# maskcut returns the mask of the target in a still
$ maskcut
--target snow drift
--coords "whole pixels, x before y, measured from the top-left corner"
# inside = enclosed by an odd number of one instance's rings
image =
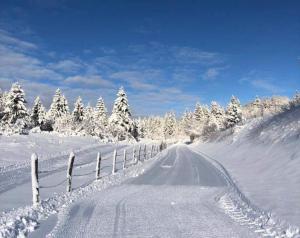
[[[243,126],[236,127],[215,135],[206,142],[199,142],[194,146],[196,150],[204,152],[223,164],[232,176],[234,181],[250,201],[258,207],[270,212],[281,219],[292,225],[300,226],[300,159],[300,106],[275,116],[263,119],[261,118],[251,120]]]

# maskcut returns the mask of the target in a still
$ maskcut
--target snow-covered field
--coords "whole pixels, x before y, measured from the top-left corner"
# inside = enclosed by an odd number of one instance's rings
[[[231,175],[242,191],[252,203],[265,210],[272,213],[278,218],[283,220],[292,225],[300,226],[300,143],[300,107],[277,116],[262,120],[256,119],[242,127],[236,128],[233,134],[226,132],[211,140],[210,143],[199,143],[193,146],[198,150],[212,157],[224,165]]]
[[[34,152],[38,154],[40,159],[47,159],[66,154],[75,149],[84,149],[94,147],[99,145],[99,140],[94,138],[90,136],[85,137],[75,136],[61,136],[57,133],[48,133],[46,132],[41,134],[39,133],[32,133],[29,135],[20,135],[4,136],[0,136],[0,168],[6,167],[12,165],[16,166],[21,164],[28,163],[30,160],[31,154]]]

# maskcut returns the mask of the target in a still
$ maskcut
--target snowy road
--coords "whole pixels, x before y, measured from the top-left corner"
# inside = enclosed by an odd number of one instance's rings
[[[205,159],[185,146],[172,146],[165,157],[155,162],[153,166],[141,176],[128,180],[124,183],[96,193],[87,199],[80,200],[74,203],[62,213],[58,214],[58,222],[49,235],[51,237],[133,237],[215,237],[256,237],[250,230],[237,224],[232,220],[218,207],[216,198],[227,190],[227,184],[225,179],[215,167]],[[40,237],[48,233],[50,224],[47,226],[47,221],[37,231]],[[53,224],[53,219],[48,222]],[[46,227],[44,232],[42,227]]]

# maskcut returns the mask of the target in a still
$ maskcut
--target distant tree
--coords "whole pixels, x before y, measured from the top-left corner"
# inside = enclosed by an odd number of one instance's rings
[[[37,97],[34,102],[34,104],[31,113],[31,121],[34,127],[42,125],[44,122],[45,124],[46,114],[45,109],[42,104],[40,98],[41,97]]]
[[[61,93],[60,89],[57,89],[54,96],[53,95],[53,100],[48,114],[51,119],[55,121],[54,122],[59,118],[66,114],[70,113],[69,112],[68,104],[66,99]]]
[[[234,126],[240,122],[242,121],[242,116],[241,105],[239,101],[236,97],[232,96],[232,97],[228,105],[226,112],[226,119],[225,123],[227,128],[233,127]]]
[[[210,123],[215,123],[217,126],[217,130],[223,129],[224,128],[225,116],[225,112],[223,108],[215,101],[212,101],[211,104],[210,114],[211,114],[209,119]]]
[[[215,114],[210,114],[210,115],[209,119],[207,123],[203,128],[202,135],[204,138],[208,138],[211,134],[218,131],[219,130],[220,130],[219,126],[219,122],[218,121],[214,115]]]
[[[164,120],[164,131],[165,139],[167,139],[174,135],[176,131],[176,121],[175,114],[172,112],[168,112],[170,113],[166,113]]]
[[[2,92],[1,88],[0,90],[0,123],[1,121],[1,120],[4,115],[5,103],[7,94],[6,92]]]
[[[107,127],[108,125],[108,119],[107,110],[104,101],[102,97],[100,97],[97,102],[96,106],[95,115],[95,119],[96,123],[100,125],[102,127]]]
[[[96,127],[95,118],[94,119],[95,112],[94,108],[89,105],[91,104],[88,104],[85,108],[83,121],[82,124],[84,126],[82,126],[86,134],[94,136],[98,135],[99,136],[97,133]]]
[[[290,107],[290,108],[294,108],[299,106],[300,104],[300,92],[296,91],[295,95],[293,97],[290,101],[289,103]]]
[[[193,112],[191,112],[187,110],[186,109],[181,119],[180,126],[181,124],[181,129],[184,133],[186,135],[190,135],[192,131],[193,127],[193,116],[194,116]]]
[[[74,105],[74,109],[72,113],[73,119],[74,122],[77,123],[81,123],[83,121],[84,117],[84,105],[83,105],[81,97],[78,97],[78,98],[75,103]]]
[[[204,118],[204,115],[203,108],[199,102],[197,102],[195,107],[194,114],[194,119],[198,122],[202,122]]]
[[[26,102],[25,98],[25,94],[19,83],[14,83],[11,88],[9,92],[5,98],[4,109],[4,115],[2,119],[2,121],[12,124],[13,124],[19,119],[23,119],[28,116],[28,112],[26,106],[25,107]]]
[[[123,88],[122,86],[117,94],[117,97],[114,104],[111,117],[110,116],[109,122],[112,132],[113,135],[119,140],[124,140],[129,137],[132,136],[133,124],[133,120],[131,119],[131,115],[129,107],[128,102],[127,96]]]

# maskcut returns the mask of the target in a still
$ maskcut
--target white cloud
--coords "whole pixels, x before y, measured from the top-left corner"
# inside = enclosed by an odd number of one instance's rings
[[[263,89],[269,92],[274,93],[279,93],[283,91],[282,88],[279,87],[275,85],[270,81],[262,79],[256,79],[251,81],[250,80],[251,85],[252,85],[257,88]]]
[[[154,70],[153,72],[149,71],[145,72],[133,71],[122,71],[114,73],[109,77],[116,79],[119,79],[129,83],[130,87],[140,90],[152,90],[156,88],[157,87],[153,84],[147,83],[147,78],[150,78],[155,77],[156,72]]]
[[[209,68],[203,75],[203,79],[206,80],[214,80],[219,74],[219,69],[217,68]]]
[[[68,73],[72,73],[76,72],[82,68],[83,67],[82,63],[78,60],[77,61],[68,59],[64,59],[66,60],[62,60],[55,63],[52,63],[48,66],[50,66],[50,68],[64,72]]]
[[[20,50],[29,49],[36,49],[38,48],[35,44],[25,41],[19,39],[12,36],[6,31],[2,29],[0,29],[0,44],[4,44],[16,49]]]
[[[273,80],[274,82],[273,78],[263,75],[262,73],[255,70],[251,70],[247,75],[239,80],[240,83],[248,83],[254,87],[256,88],[265,90],[267,92],[275,94],[278,93],[282,93],[284,90],[280,87],[275,84],[274,84]]]
[[[0,48],[0,77],[7,78],[14,80],[30,79],[31,80],[41,80],[45,79],[58,80],[62,79],[61,75],[49,68],[38,58],[33,56],[34,50],[38,48],[33,44],[12,37],[6,34],[6,31],[0,30]]]
[[[227,65],[228,66],[218,67],[212,67],[207,69],[202,76],[203,79],[209,81],[215,80],[219,75],[220,75],[221,71],[225,70],[230,67]]]
[[[113,88],[115,87],[114,83],[108,80],[103,79],[101,76],[97,75],[77,75],[75,76],[71,76],[66,78],[64,81],[67,85],[74,87],[78,87],[82,88],[87,87],[96,87]]]
[[[220,63],[224,62],[223,61],[221,54],[214,52],[203,51],[203,50],[197,48],[185,47],[171,47],[171,51],[173,52],[174,56],[179,62],[184,63],[198,64],[205,65],[212,65]]]

